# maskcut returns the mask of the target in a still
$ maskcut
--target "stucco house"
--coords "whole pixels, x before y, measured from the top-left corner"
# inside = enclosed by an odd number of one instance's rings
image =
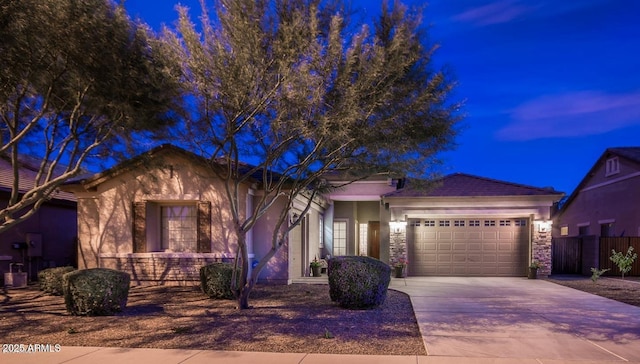
[[[640,195],[636,192],[640,191],[640,147],[617,147],[606,149],[586,174],[555,216],[553,234],[556,246],[562,245],[562,254],[569,254],[575,250],[575,257],[569,257],[563,260],[576,261],[575,273],[589,274],[590,267],[605,268],[611,266],[608,257],[613,246],[619,251],[635,244],[637,251],[640,247],[640,240],[634,242],[635,237],[640,237]],[[640,272],[637,267],[634,272]],[[559,266],[557,270],[564,269]]]
[[[554,236],[565,236],[594,235],[598,237],[631,236],[640,236],[640,194],[636,193],[640,190],[640,147],[622,147],[620,148],[609,148],[605,150],[565,202],[556,217]]]
[[[429,189],[417,188],[417,183],[385,174],[344,185],[339,176],[326,176],[328,182],[341,187],[312,202],[311,208],[302,216],[307,202],[301,199],[289,213],[292,222],[301,217],[301,223],[289,233],[286,244],[261,274],[260,281],[285,284],[310,276],[309,264],[312,260],[341,255],[368,255],[389,263],[400,256],[409,260],[409,275],[525,276],[530,260],[550,261],[550,211],[563,194],[550,189],[527,186],[462,174],[453,174],[436,181]],[[237,245],[229,214],[224,188],[204,159],[172,145],[163,145],[111,169],[68,185],[66,189],[74,192],[78,200],[79,268],[109,267],[130,272],[134,283],[180,283],[197,281],[199,267],[209,262],[233,260]],[[265,214],[249,234],[249,249],[254,259],[261,259],[271,246],[272,216]],[[246,213],[260,192],[260,180],[253,180],[244,186],[241,210]]]
[[[9,271],[11,263],[22,264],[22,272],[28,272],[31,279],[36,277],[38,271],[45,268],[66,265],[75,265],[76,259],[77,214],[75,196],[69,192],[58,191],[52,195],[50,199],[44,202],[37,212],[31,217],[0,234],[0,280]],[[11,163],[4,156],[0,156],[0,209],[5,208],[9,202],[14,178]],[[38,168],[27,161],[23,161],[19,170],[19,180],[18,190],[22,194],[32,189]]]

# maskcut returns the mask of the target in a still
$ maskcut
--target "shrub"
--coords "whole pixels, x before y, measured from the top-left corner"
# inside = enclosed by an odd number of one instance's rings
[[[362,256],[346,256],[330,259],[328,265],[328,273],[330,293],[331,300],[337,302],[341,307],[357,309],[374,307],[383,304],[385,300],[390,279],[391,268],[386,264],[376,259]]]
[[[112,315],[123,310],[127,303],[130,281],[130,274],[123,272],[105,268],[92,268],[94,269],[78,270],[64,274],[63,279],[63,287],[65,303],[67,311],[73,315],[99,316],[108,315]]]
[[[624,275],[630,271],[632,267],[633,263],[637,257],[637,253],[633,253],[633,247],[629,246],[628,250],[625,255],[621,252],[617,252],[613,249],[610,259],[612,261],[616,264],[620,271],[623,279],[624,279]]]
[[[200,268],[200,283],[202,292],[209,296],[210,298],[221,299],[233,299],[234,295],[231,289],[231,285],[234,267],[232,263],[214,263],[207,265]]]
[[[71,272],[75,270],[75,268],[70,266],[66,266],[62,267],[58,267],[45,269],[39,272],[38,273],[38,279],[41,290],[52,295],[61,296],[63,293],[63,275],[67,273]]]

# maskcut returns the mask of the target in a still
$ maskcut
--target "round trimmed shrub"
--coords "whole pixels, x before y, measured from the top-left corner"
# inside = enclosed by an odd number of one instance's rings
[[[231,289],[231,285],[234,268],[234,265],[230,263],[218,262],[200,267],[200,283],[202,292],[209,296],[210,298],[219,299],[233,299],[234,295]]]
[[[63,275],[67,273],[71,272],[75,270],[75,268],[71,266],[66,266],[62,267],[58,267],[45,269],[39,272],[38,273],[38,279],[41,290],[52,295],[60,296],[63,295]]]
[[[79,270],[64,274],[63,279],[63,287],[65,303],[67,311],[73,315],[100,316],[112,315],[123,310],[127,302],[130,283],[130,276],[128,273],[106,268],[92,268],[94,269]]]
[[[337,302],[341,307],[355,309],[371,308],[383,304],[386,298],[388,286],[389,286],[391,269],[388,265],[374,258],[362,256],[345,256],[332,258],[328,263],[328,275],[331,300]]]

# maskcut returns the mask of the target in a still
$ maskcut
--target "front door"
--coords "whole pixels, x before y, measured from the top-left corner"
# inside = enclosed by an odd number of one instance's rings
[[[367,239],[368,245],[368,255],[373,258],[380,259],[380,221],[369,221],[368,224],[368,235]]]

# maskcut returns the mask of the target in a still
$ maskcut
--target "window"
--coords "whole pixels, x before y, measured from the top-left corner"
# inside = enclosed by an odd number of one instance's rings
[[[465,221],[463,220],[454,220],[454,226],[459,227],[464,227],[465,225]]]
[[[421,226],[421,221],[419,220],[414,220],[410,222],[410,226],[417,227]]]
[[[600,225],[600,236],[603,237],[613,237],[614,235],[614,224],[612,223],[604,223]]]
[[[161,248],[177,252],[197,252],[197,210],[195,205],[173,205],[171,206],[161,206]]]
[[[616,174],[620,172],[619,167],[619,161],[617,157],[613,157],[615,158],[611,158],[606,161],[606,172],[605,176],[608,176]]]
[[[511,221],[509,220],[500,220],[499,223],[500,226],[511,226]]]
[[[425,220],[424,225],[424,226],[431,227],[435,227],[435,220]]]
[[[581,225],[583,226],[578,226],[579,234],[579,235],[584,236],[590,235],[589,234],[590,232],[589,225]]]
[[[360,224],[359,225],[359,247],[360,255],[368,255],[368,224],[366,223],[362,223]]]
[[[484,220],[484,226],[487,227],[496,226],[496,221],[494,220]]]
[[[568,226],[561,226],[560,229],[560,235],[563,236],[568,236],[569,234],[569,230]]]
[[[439,222],[439,226],[442,227],[449,227],[450,225],[450,221],[448,220],[440,220]]]
[[[525,219],[516,219],[515,222],[515,226],[518,226],[523,227],[527,226],[527,220]]]
[[[333,248],[333,252],[334,256],[342,256],[346,255],[347,239],[347,221],[334,221],[333,228],[334,226]]]
[[[475,227],[479,227],[480,225],[480,220],[469,220],[469,226]]]

